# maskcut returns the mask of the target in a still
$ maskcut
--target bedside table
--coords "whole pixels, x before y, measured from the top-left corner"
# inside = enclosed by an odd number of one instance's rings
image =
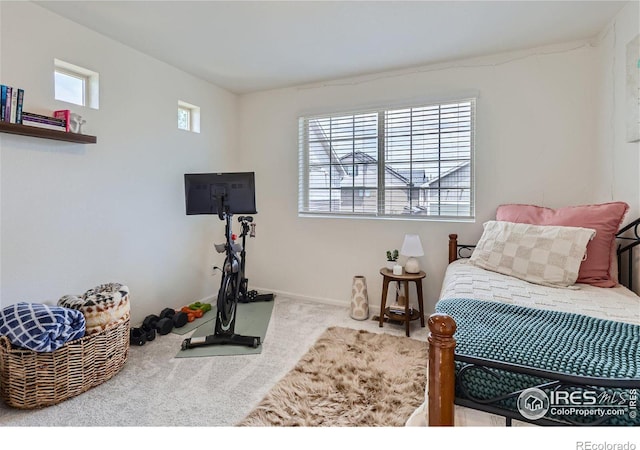
[[[414,320],[420,319],[421,327],[425,327],[423,299],[422,280],[427,276],[424,271],[414,274],[403,272],[403,275],[394,275],[392,270],[385,268],[381,268],[380,273],[383,277],[383,286],[380,310],[379,323],[379,327],[383,327],[384,317],[405,323],[406,336],[410,337],[410,322]],[[403,283],[406,297],[404,314],[393,313],[386,305],[386,300],[388,292],[388,286],[391,281],[395,281],[399,283]],[[411,310],[409,306],[409,282],[415,282],[417,291],[419,311]]]

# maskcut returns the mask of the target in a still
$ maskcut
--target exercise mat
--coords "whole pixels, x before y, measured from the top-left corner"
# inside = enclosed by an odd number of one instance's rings
[[[208,322],[216,319],[216,310],[214,306],[213,309],[208,311],[200,318],[195,319],[193,322],[189,322],[182,327],[178,328],[174,327],[172,333],[180,335],[186,334],[194,330]]]
[[[235,333],[240,335],[259,336],[262,344],[255,348],[246,346],[230,345],[213,345],[197,347],[190,349],[178,351],[176,358],[240,355],[257,354],[261,353],[262,347],[266,334],[274,305],[274,300],[265,302],[238,303],[236,313]],[[215,320],[200,325],[193,333],[190,337],[203,337],[214,333]],[[216,307],[209,313],[215,313]]]

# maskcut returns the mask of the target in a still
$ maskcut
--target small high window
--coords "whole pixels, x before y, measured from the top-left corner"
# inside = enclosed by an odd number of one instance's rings
[[[82,106],[88,106],[95,109],[99,108],[99,74],[90,70],[56,59],[54,59],[54,66],[55,99],[58,100]]]
[[[178,128],[184,130],[199,133],[200,131],[200,108],[196,106],[179,100],[178,102],[177,119]]]

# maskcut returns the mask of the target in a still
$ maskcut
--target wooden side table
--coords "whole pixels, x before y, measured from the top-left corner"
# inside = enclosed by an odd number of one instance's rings
[[[427,276],[423,270],[415,274],[403,272],[403,275],[394,275],[392,271],[386,268],[381,268],[380,273],[383,277],[383,286],[379,319],[379,327],[383,327],[383,324],[385,316],[390,319],[405,322],[406,336],[410,337],[410,321],[420,318],[421,327],[425,327],[423,299],[422,280]],[[396,281],[403,284],[406,295],[405,308],[404,314],[396,314],[392,312],[386,306],[386,300],[388,292],[388,286],[391,281]],[[409,305],[409,282],[415,282],[417,291],[419,312],[414,310],[411,312]]]

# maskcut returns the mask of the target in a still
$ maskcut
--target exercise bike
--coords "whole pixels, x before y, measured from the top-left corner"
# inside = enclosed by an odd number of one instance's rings
[[[224,193],[216,193],[218,218],[225,221],[225,244],[215,244],[216,251],[226,254],[222,269],[222,278],[217,299],[217,308],[214,334],[202,337],[187,338],[182,342],[181,349],[184,350],[206,345],[238,345],[256,348],[260,345],[260,337],[235,334],[236,311],[238,302],[246,303],[252,301],[266,301],[273,300],[273,294],[259,294],[255,291],[248,291],[248,281],[245,277],[246,245],[246,238],[249,233],[250,237],[255,237],[255,227],[252,216],[239,216],[238,221],[241,225],[241,234],[242,244],[236,243],[235,236],[232,232],[232,214],[226,201]]]

